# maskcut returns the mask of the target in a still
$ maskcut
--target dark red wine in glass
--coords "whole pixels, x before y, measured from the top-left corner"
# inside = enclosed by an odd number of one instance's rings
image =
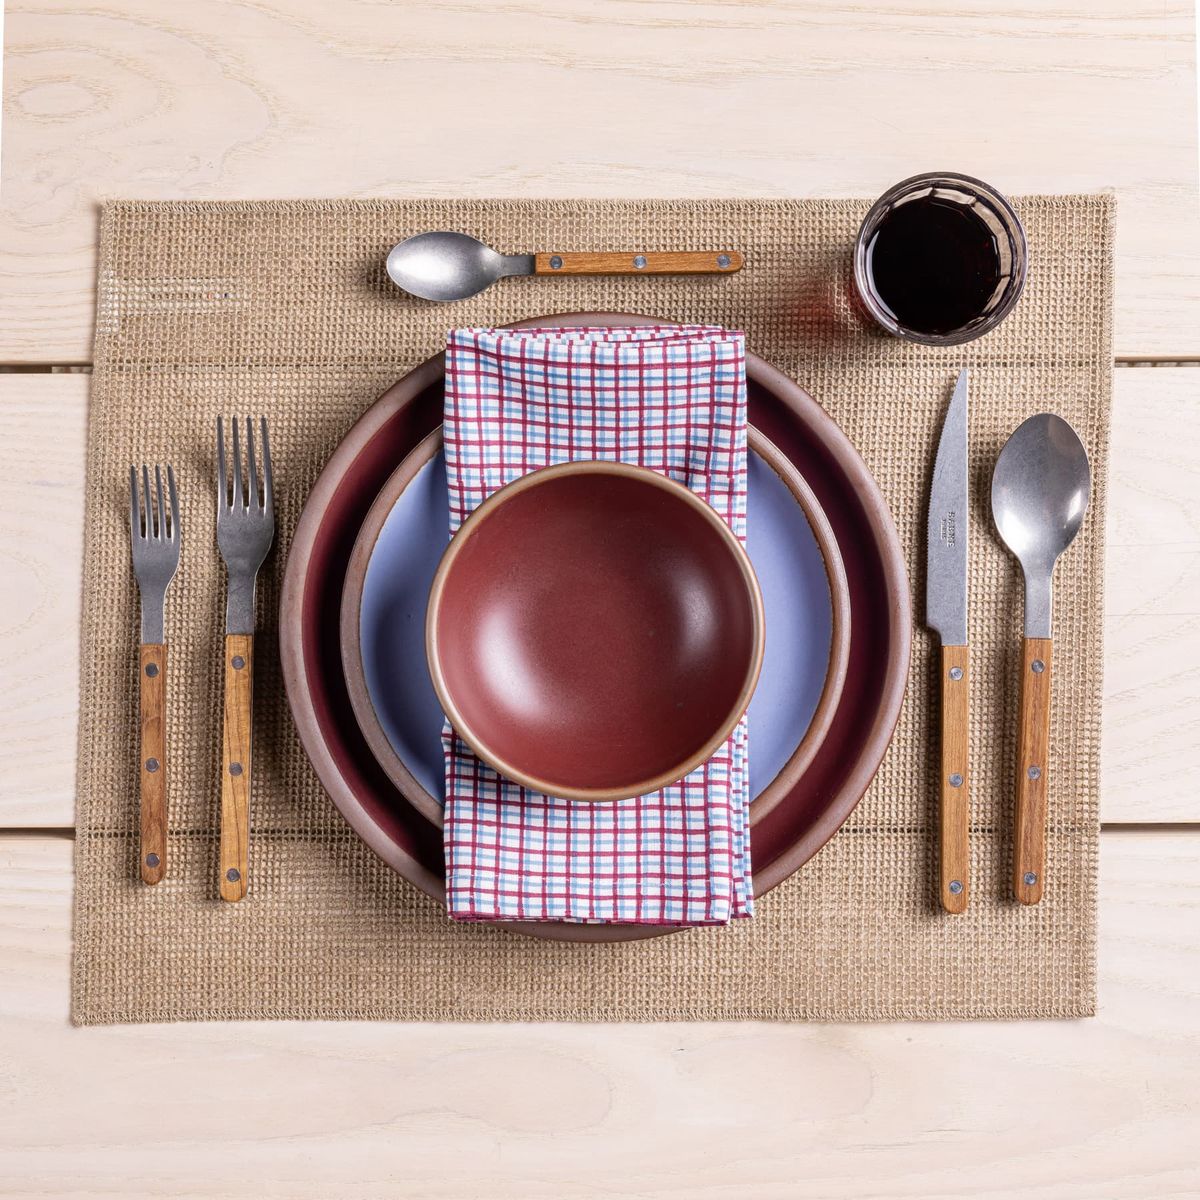
[[[980,336],[996,326],[1015,304],[1024,283],[1027,252],[1023,228],[1008,202],[987,185],[967,177],[942,174],[913,177],[890,190],[872,208],[860,229],[855,256],[855,281],[866,308],[885,329],[899,337],[929,344],[954,344]]]

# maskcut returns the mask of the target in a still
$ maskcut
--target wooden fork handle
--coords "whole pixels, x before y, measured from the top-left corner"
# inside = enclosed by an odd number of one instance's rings
[[[1043,896],[1045,862],[1045,843],[1049,774],[1049,747],[1052,651],[1052,640],[1025,638],[1022,653],[1014,838],[1014,894],[1021,904],[1037,904]]]
[[[142,644],[140,648],[139,677],[140,723],[140,874],[144,884],[158,884],[166,875],[167,831],[167,765],[165,747],[165,713],[167,649],[166,644]]]
[[[239,901],[246,896],[248,869],[249,811],[252,757],[253,635],[230,634],[225,637],[223,737],[221,794],[220,865],[220,896],[225,901]]]
[[[535,275],[647,275],[670,274],[730,274],[742,269],[744,259],[741,252],[730,250],[687,252],[607,252],[539,253],[535,255]]]
[[[940,838],[940,895],[943,908],[949,913],[963,913],[968,906],[970,889],[968,837],[970,798],[969,741],[969,647],[965,646],[942,646],[940,703],[941,731],[939,806]]]

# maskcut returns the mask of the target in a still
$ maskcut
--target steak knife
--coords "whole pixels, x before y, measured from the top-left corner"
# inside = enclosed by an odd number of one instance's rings
[[[926,599],[926,623],[940,637],[940,765],[939,790],[940,860],[940,898],[944,910],[962,914],[968,906],[970,889],[968,832],[970,787],[969,756],[969,657],[967,616],[968,508],[968,372],[964,368],[959,375],[943,424],[935,462],[929,500]]]

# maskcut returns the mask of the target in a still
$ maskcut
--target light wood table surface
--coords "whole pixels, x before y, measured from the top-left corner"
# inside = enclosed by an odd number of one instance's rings
[[[7,7],[0,240],[0,1133],[0,1196],[577,1198],[1008,1197],[1030,1200],[1200,1196],[1200,427],[1200,263],[1192,0],[885,0],[875,6],[793,1],[590,0],[428,3],[307,0],[16,0]],[[674,1024],[631,1026],[273,1023],[72,1029],[67,1016],[84,445],[99,199],[419,195],[872,195],[912,171],[950,167],[982,176],[1011,193],[1111,189],[1119,196],[1115,397],[1107,572],[1098,1019],[1092,1021],[901,1025]]]

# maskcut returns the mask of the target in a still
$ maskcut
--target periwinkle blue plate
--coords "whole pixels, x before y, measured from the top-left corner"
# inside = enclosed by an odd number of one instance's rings
[[[748,462],[748,551],[761,587],[766,619],[766,652],[760,679],[749,709],[751,796],[766,799],[764,792],[784,792],[811,754],[797,754],[819,710],[833,714],[844,677],[849,628],[841,629],[836,647],[834,593],[845,594],[844,574],[832,584],[824,553],[797,495],[759,454],[751,451]],[[377,731],[415,782],[439,805],[444,804],[445,790],[441,733],[444,719],[428,673],[424,638],[427,601],[433,577],[448,540],[449,517],[445,458],[440,446],[400,493],[381,523],[363,575],[357,641],[369,710],[356,701],[356,713],[385,770],[394,774]],[[840,619],[848,627],[848,600]],[[354,675],[354,663],[347,661],[347,676]],[[369,537],[370,518],[362,534]],[[372,715],[379,730],[370,729]]]

